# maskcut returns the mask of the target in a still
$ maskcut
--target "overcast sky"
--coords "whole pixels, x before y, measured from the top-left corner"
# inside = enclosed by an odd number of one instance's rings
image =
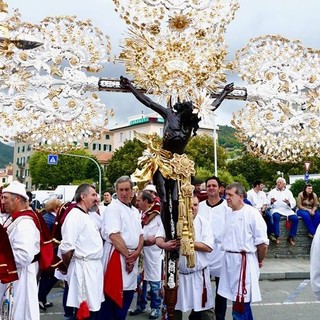
[[[319,36],[320,22],[319,14],[320,10],[320,0],[240,0],[240,8],[236,13],[235,19],[230,23],[226,36],[226,41],[229,47],[229,59],[232,60],[236,51],[246,45],[250,38],[268,34],[278,34],[292,40],[300,39],[304,46],[318,49],[320,42]],[[22,15],[22,20],[37,23],[47,16],[66,15],[75,15],[81,19],[91,19],[94,25],[99,27],[104,33],[110,36],[113,49],[113,53],[118,53],[120,41],[124,36],[126,27],[115,11],[112,0],[56,0],[52,1],[34,0],[8,0],[9,9],[18,8]],[[150,112],[138,102],[129,94],[111,93],[100,93],[102,99],[106,105],[114,108],[115,116],[110,124],[125,122],[128,116],[132,116],[141,112],[148,113]],[[232,112],[243,107],[245,103],[225,101],[217,112],[217,124],[229,124],[232,117]],[[103,72],[103,76],[110,77],[118,77],[124,73],[124,68],[120,65],[107,65]],[[234,81],[236,86],[243,86],[236,74],[228,77],[228,82]]]

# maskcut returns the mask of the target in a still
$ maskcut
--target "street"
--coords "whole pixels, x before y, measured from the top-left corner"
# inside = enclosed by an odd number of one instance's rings
[[[319,319],[320,301],[316,300],[311,289],[309,280],[284,280],[274,281],[264,280],[259,282],[262,294],[262,301],[258,303],[252,304],[253,313],[256,320],[310,320]],[[62,288],[54,288],[48,297],[48,301],[53,302],[54,306],[48,309],[45,313],[41,312],[41,320],[56,320],[63,319],[63,311],[61,303],[62,299]],[[134,317],[128,316],[127,319],[136,320],[147,320],[149,309],[148,311],[139,315]],[[226,320],[231,320],[231,304],[228,302],[228,307]],[[188,319],[188,315],[184,314],[184,319]],[[132,306],[134,309],[135,300]]]

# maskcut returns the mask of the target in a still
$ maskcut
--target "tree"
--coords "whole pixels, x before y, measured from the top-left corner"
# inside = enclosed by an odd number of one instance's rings
[[[297,197],[299,193],[303,191],[304,187],[306,184],[304,180],[302,179],[298,179],[300,180],[296,180],[290,187],[290,189],[295,197]],[[313,186],[313,191],[319,198],[320,194],[320,179],[312,179],[307,182]]]
[[[214,148],[213,137],[206,134],[202,134],[191,138],[186,147],[185,152],[191,160],[195,161],[195,167],[205,169],[209,171],[214,172]],[[224,148],[218,145],[217,146],[217,164],[219,169],[222,169],[226,167],[227,154]]]
[[[258,179],[262,179],[263,174],[261,160],[248,153],[244,153],[242,156],[236,159],[229,162],[228,161],[227,167],[228,171],[234,176],[236,176],[242,174],[246,180],[251,186],[253,182]]]
[[[98,181],[98,168],[91,160],[83,158],[69,157],[66,155],[59,155],[58,161],[58,165],[51,165],[47,164],[48,152],[35,152],[31,157],[29,161],[30,174],[34,185],[38,188],[45,189],[54,189],[58,185],[75,184],[79,184],[80,181],[90,181],[94,183]],[[90,157],[94,159],[96,158],[84,150],[71,151],[70,154],[76,154]]]
[[[130,175],[134,172],[138,165],[138,158],[141,157],[143,152],[146,148],[144,144],[135,138],[133,141],[129,140],[125,142],[123,146],[118,149],[114,152],[112,157],[108,163],[106,170],[106,177],[109,184],[113,185],[116,180],[121,176],[126,175]]]

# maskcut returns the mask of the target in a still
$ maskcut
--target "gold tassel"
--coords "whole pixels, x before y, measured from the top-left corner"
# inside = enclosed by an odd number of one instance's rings
[[[190,268],[194,268],[195,266],[195,256],[194,252],[191,252],[187,258],[187,267]]]
[[[183,224],[184,224],[183,220],[179,218],[176,226],[177,235],[178,237],[182,237],[183,229]]]
[[[181,249],[181,253],[183,256],[187,256],[189,254],[190,250],[190,242],[188,238],[189,237],[182,237],[180,247]]]
[[[180,244],[181,254],[185,256],[189,254],[187,253],[190,252],[190,245],[189,234],[188,225],[187,221],[184,221],[183,231],[182,232],[182,236]]]

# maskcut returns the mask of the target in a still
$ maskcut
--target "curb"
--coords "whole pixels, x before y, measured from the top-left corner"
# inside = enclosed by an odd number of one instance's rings
[[[260,273],[260,277],[259,280],[285,280],[304,279],[310,279],[310,272],[268,272],[264,273]]]

